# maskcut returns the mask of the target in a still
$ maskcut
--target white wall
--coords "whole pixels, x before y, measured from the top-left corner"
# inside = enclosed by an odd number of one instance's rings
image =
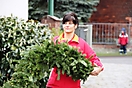
[[[11,16],[12,13],[13,15],[14,16],[18,16],[16,17],[21,18],[27,20],[28,20],[28,0],[0,0],[0,16]]]

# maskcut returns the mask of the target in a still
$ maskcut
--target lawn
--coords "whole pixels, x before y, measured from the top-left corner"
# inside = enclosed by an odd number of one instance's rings
[[[119,52],[108,52],[110,53],[106,52],[101,53],[103,52],[99,52],[95,53],[98,55],[96,56],[132,56],[132,50],[131,52],[127,52],[127,54],[125,55],[124,54],[120,55]]]

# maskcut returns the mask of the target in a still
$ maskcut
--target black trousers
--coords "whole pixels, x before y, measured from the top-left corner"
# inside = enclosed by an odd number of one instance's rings
[[[126,45],[121,45],[120,47],[120,51],[121,50],[123,51],[119,53],[124,53],[125,54],[127,50],[126,49]]]

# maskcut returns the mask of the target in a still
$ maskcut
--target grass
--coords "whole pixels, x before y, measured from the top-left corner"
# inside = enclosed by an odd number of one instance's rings
[[[115,52],[111,53],[113,52],[106,53],[108,52],[105,53],[99,52],[95,53],[97,54],[97,56],[132,56],[132,52],[127,52],[127,54],[125,55],[124,54],[120,55],[119,52]]]

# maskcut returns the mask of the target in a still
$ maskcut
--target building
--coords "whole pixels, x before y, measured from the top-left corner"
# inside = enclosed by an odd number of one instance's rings
[[[126,28],[128,33],[130,37],[129,39],[130,41],[129,45],[131,45],[132,43],[132,39],[131,41],[132,35],[132,24],[131,26],[132,22],[132,4],[131,6],[132,0],[100,0],[100,3],[96,6],[97,10],[98,11],[93,12],[93,13],[90,19],[89,18],[90,22],[90,23],[94,23],[93,28],[93,38],[97,36],[95,35],[101,35],[96,37],[98,38],[96,39],[102,39],[102,37],[104,41],[106,41],[110,39],[117,40],[117,37],[122,27],[125,27]],[[116,48],[113,45],[110,47]],[[97,24],[100,23],[102,24]],[[106,46],[105,44],[104,46]]]
[[[132,23],[132,7],[131,3],[132,5],[132,0],[100,0],[100,2],[97,7],[97,11],[95,11],[92,15],[90,19],[91,22],[100,23]]]
[[[61,23],[61,19],[57,18],[59,17],[48,15],[44,16],[43,16],[41,20],[41,23],[46,24],[48,24],[50,29],[55,28],[56,29],[60,29]]]

